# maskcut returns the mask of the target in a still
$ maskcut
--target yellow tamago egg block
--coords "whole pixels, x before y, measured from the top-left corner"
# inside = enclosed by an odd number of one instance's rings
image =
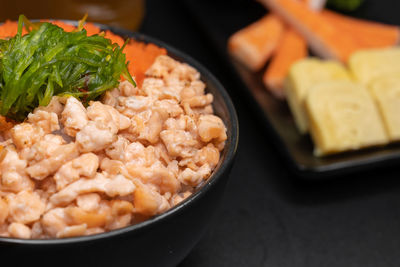
[[[378,78],[382,76],[400,76],[400,47],[392,47],[389,48],[361,50],[354,53],[350,56],[348,64],[351,72],[355,80],[365,85],[369,85],[369,83]]]
[[[310,133],[315,145],[314,154],[320,156],[350,150],[354,150],[366,147],[380,145],[388,143],[388,139],[378,110],[373,99],[365,87],[350,81],[332,81],[330,82],[324,82],[314,86],[310,89],[305,103],[307,112],[310,120]]]
[[[380,112],[389,137],[390,141],[400,141],[400,75],[396,76],[383,76],[374,80],[370,84],[369,89],[376,102]]]
[[[350,76],[345,67],[340,63],[333,61],[320,60],[316,58],[307,58],[294,63],[290,69],[287,77],[285,81],[285,90],[287,97],[288,103],[294,117],[297,127],[302,134],[308,133],[308,120],[304,105],[305,100],[311,87],[321,82],[341,80],[347,81],[351,80]]]

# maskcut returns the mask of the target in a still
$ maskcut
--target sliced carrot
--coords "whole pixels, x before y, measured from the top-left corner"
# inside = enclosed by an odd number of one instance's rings
[[[282,38],[282,40],[276,51],[274,56],[263,77],[263,81],[265,85],[276,97],[280,98],[284,98],[285,96],[283,89],[283,83],[286,76],[291,65],[298,60],[303,58],[307,56],[307,45],[304,39],[293,29],[289,28],[285,32]]]
[[[306,3],[292,0],[258,0],[261,2],[268,8],[277,14],[286,22],[298,31],[308,42],[314,53],[324,58],[333,59],[337,59],[343,61],[347,61],[348,57],[354,52],[360,49],[360,45],[351,36],[341,32],[334,24],[332,24],[322,16],[319,12],[311,10]]]
[[[378,48],[395,45],[399,42],[400,30],[398,26],[388,25],[381,23],[368,21],[354,18],[337,13],[332,11],[326,10],[322,10],[321,13],[326,20],[340,29],[340,31],[350,35],[355,38],[358,43],[365,48]]]
[[[263,67],[266,62],[270,57],[277,46],[281,38],[281,36],[284,30],[284,25],[278,16],[272,14],[268,14],[259,20],[232,35],[228,41],[228,49],[231,54],[250,69],[256,71]]]

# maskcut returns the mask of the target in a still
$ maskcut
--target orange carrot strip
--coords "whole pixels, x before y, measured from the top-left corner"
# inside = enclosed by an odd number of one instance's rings
[[[281,38],[284,29],[284,25],[277,15],[272,14],[268,14],[261,19],[234,34],[228,39],[228,50],[233,56],[244,64],[251,70],[258,70],[263,67],[277,46]]]
[[[271,62],[263,77],[263,81],[266,87],[277,97],[283,99],[285,96],[283,89],[283,83],[286,76],[291,65],[298,60],[303,58],[307,56],[307,45],[304,39],[293,29],[289,28],[290,29],[286,30]]]
[[[354,38],[344,33],[343,33],[327,20],[319,13],[310,9],[304,2],[289,0],[258,0],[261,2],[268,8],[281,16],[282,19],[298,31],[308,42],[312,50],[318,55],[324,58],[333,59],[337,59],[345,62],[352,53],[360,49],[359,45]]]
[[[400,30],[398,26],[388,25],[382,23],[374,22],[353,18],[328,10],[324,10],[320,12],[324,18],[332,24],[339,28],[341,32],[352,35],[360,45],[366,48],[377,48],[391,46],[398,44],[400,34]]]

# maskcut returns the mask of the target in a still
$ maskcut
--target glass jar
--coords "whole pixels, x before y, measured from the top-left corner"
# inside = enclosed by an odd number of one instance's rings
[[[28,0],[19,0],[17,5],[14,1],[5,1],[0,10],[0,21],[5,21],[6,19],[17,20],[20,14],[24,14],[30,19],[62,19],[79,20],[88,12],[88,17],[87,21],[100,23],[124,28],[130,30],[138,30],[143,19],[145,11],[145,0],[38,0],[34,1]]]

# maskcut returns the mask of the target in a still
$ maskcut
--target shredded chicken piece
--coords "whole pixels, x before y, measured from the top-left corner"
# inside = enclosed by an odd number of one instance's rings
[[[130,96],[128,97],[120,97],[118,98],[119,104],[120,105],[116,107],[119,112],[124,115],[130,118],[139,113],[147,110],[150,109],[154,100],[153,98],[145,96]]]
[[[108,130],[105,125],[91,121],[80,131],[76,135],[76,142],[81,152],[97,152],[102,150],[106,148],[116,140],[117,138],[116,134]]]
[[[211,171],[211,169],[208,164],[205,164],[196,171],[191,170],[193,169],[187,168],[182,172],[180,174],[178,178],[179,181],[183,184],[192,186],[196,186],[198,185],[210,175]]]
[[[181,188],[181,184],[176,178],[173,172],[159,162],[158,162],[149,167],[146,167],[129,164],[127,165],[127,169],[129,173],[132,177],[136,177],[140,179],[143,183],[148,184],[152,184],[157,186],[161,194],[163,194],[167,192],[174,193],[178,192]]]
[[[42,238],[44,236],[44,232],[41,224],[40,221],[36,221],[36,222],[32,224],[31,231],[31,238],[36,238],[34,239]]]
[[[122,81],[119,86],[119,90],[123,96],[128,96],[137,95],[139,92],[138,87],[133,86],[130,82],[125,80],[126,81]]]
[[[55,149],[49,158],[46,158],[33,165],[29,166],[26,170],[29,175],[34,179],[41,180],[54,173],[66,162],[72,159],[77,157],[79,154],[77,147],[75,143],[68,144],[62,145]]]
[[[106,210],[87,211],[79,207],[67,207],[65,210],[66,215],[68,216],[71,223],[75,225],[80,225],[85,224],[88,228],[95,227],[104,227],[107,222],[107,218],[109,214],[109,210],[105,211]]]
[[[134,192],[134,212],[145,215],[151,216],[161,212],[167,210],[170,206],[166,199],[157,192],[153,190],[148,186],[138,182],[135,183],[139,185]]]
[[[54,179],[57,184],[57,191],[62,189],[69,184],[77,180],[81,177],[85,177],[89,178],[94,177],[99,166],[99,160],[96,154],[90,153],[86,153],[64,164],[60,168],[54,176]]]
[[[55,208],[48,211],[48,212],[44,214],[41,220],[41,224],[45,233],[49,236],[56,237],[58,233],[64,230],[67,226],[68,220],[64,208]]]
[[[188,98],[182,101],[183,105],[187,104],[186,103],[191,107],[203,107],[208,105],[212,103],[213,99],[213,96],[210,94],[206,94],[208,95],[195,96]]]
[[[81,102],[79,102],[76,98],[72,97],[69,97],[66,102],[65,108],[61,114],[61,121],[63,124],[65,133],[73,137],[75,137],[77,132],[81,130],[87,124],[88,120],[87,116],[86,111]]]
[[[175,206],[177,205],[187,198],[192,195],[192,192],[188,191],[184,191],[186,192],[174,195],[170,202],[173,203],[170,205]]]
[[[64,106],[61,102],[63,97],[53,96],[50,102],[47,106],[41,106],[36,109],[38,110],[42,110],[50,113],[52,112],[56,114],[58,115],[56,116],[61,116],[61,114],[64,108]],[[37,110],[33,111],[36,112],[36,111]]]
[[[79,225],[67,226],[62,230],[57,233],[56,237],[59,238],[63,238],[79,236],[84,235],[87,229],[87,225],[85,224],[81,224]]]
[[[126,163],[138,165],[151,165],[154,161],[154,155],[151,154],[151,147],[145,148],[143,144],[139,142],[133,142],[127,146],[125,150],[124,159]]]
[[[25,148],[21,150],[19,154],[21,158],[27,160],[29,163],[31,165],[51,156],[59,146],[65,144],[65,141],[61,136],[53,134],[46,134],[42,139],[34,144],[29,148]]]
[[[159,134],[162,129],[163,121],[164,121],[162,117],[158,111],[154,110],[148,110],[133,116],[132,120],[132,124],[130,128],[129,127],[129,132],[134,135],[140,140],[145,140],[154,145],[159,139]]]
[[[33,222],[39,219],[42,214],[44,213],[46,204],[42,201],[37,193],[28,191],[22,191],[15,195],[11,194],[7,196],[7,201],[9,205],[9,217],[12,221],[21,223],[26,224]]]
[[[130,119],[127,117],[121,114],[115,109],[111,106],[103,104],[97,101],[93,101],[87,110],[87,115],[90,120],[96,122],[97,125],[101,124],[102,128],[107,128],[111,132],[116,134],[120,130],[127,129],[130,125]]]
[[[224,124],[220,118],[214,115],[202,115],[204,116],[200,116],[198,123],[198,129],[199,135],[202,141],[204,142],[208,142],[212,140],[213,139],[215,139],[219,141],[223,141],[227,139],[226,130]]]
[[[0,224],[3,224],[6,220],[6,219],[8,216],[8,212],[9,210],[8,205],[5,200],[4,201],[1,197],[0,199]]]
[[[27,226],[21,223],[16,223],[14,222],[10,224],[8,228],[8,232],[9,232],[11,237],[19,238],[28,239],[31,237],[31,229]]]
[[[162,97],[164,93],[165,85],[164,81],[160,78],[156,78],[148,77],[150,78],[146,78],[143,82],[142,87],[143,92],[148,96],[152,98],[158,98],[156,99],[164,98]]]
[[[79,195],[76,200],[77,200],[77,204],[82,210],[90,212],[96,211],[99,207],[100,202],[101,198],[99,194],[95,193],[88,193],[90,194]]]
[[[107,224],[107,229],[111,230],[121,228],[130,225],[133,217],[132,213],[134,209],[132,203],[128,201],[122,200],[114,200],[112,201],[111,202],[111,211],[113,219]]]
[[[37,110],[37,111],[28,115],[28,121],[32,124],[42,128],[43,132],[47,134],[60,129],[60,127],[57,114],[53,112],[49,112],[42,110]]]
[[[107,147],[105,150],[106,155],[110,158],[115,160],[119,160],[123,161],[124,160],[124,156],[126,149],[130,142],[125,138],[124,137],[119,135],[117,138],[117,140]]]
[[[22,123],[14,126],[11,130],[11,136],[13,143],[19,149],[30,147],[34,144],[39,141],[44,134],[42,128],[38,127],[35,125],[28,123]]]
[[[184,158],[185,157],[190,157],[194,155],[197,145],[198,147],[198,142],[189,132],[181,130],[165,130],[160,133],[160,136],[166,147],[170,155],[177,157],[179,156]]]
[[[135,185],[128,179],[121,175],[117,175],[112,178],[108,178],[101,173],[97,173],[95,177],[91,179],[81,179],[72,183],[51,197],[50,200],[54,205],[64,205],[69,203],[75,199],[78,195],[87,193],[98,192],[102,192],[106,194],[111,197],[120,196],[125,196],[131,193],[135,190]]]
[[[23,190],[32,190],[34,187],[34,183],[29,177],[26,173],[27,161],[19,158],[19,156],[15,150],[11,147],[4,148],[5,154],[3,159],[0,164],[0,173],[1,177],[0,190],[6,191],[10,191],[15,193],[19,192]]]
[[[104,95],[102,99],[102,103],[103,103],[110,106],[115,107],[117,106],[118,102],[118,98],[120,95],[120,90],[117,88],[112,89],[114,90],[107,91]]]
[[[112,160],[106,157],[102,160],[100,165],[100,169],[110,175],[114,175],[122,173],[125,167],[123,163],[123,162],[116,160]]]
[[[196,164],[201,166],[205,164],[208,164],[212,169],[215,168],[219,161],[220,156],[219,154],[219,150],[211,143],[197,151],[193,159]]]

